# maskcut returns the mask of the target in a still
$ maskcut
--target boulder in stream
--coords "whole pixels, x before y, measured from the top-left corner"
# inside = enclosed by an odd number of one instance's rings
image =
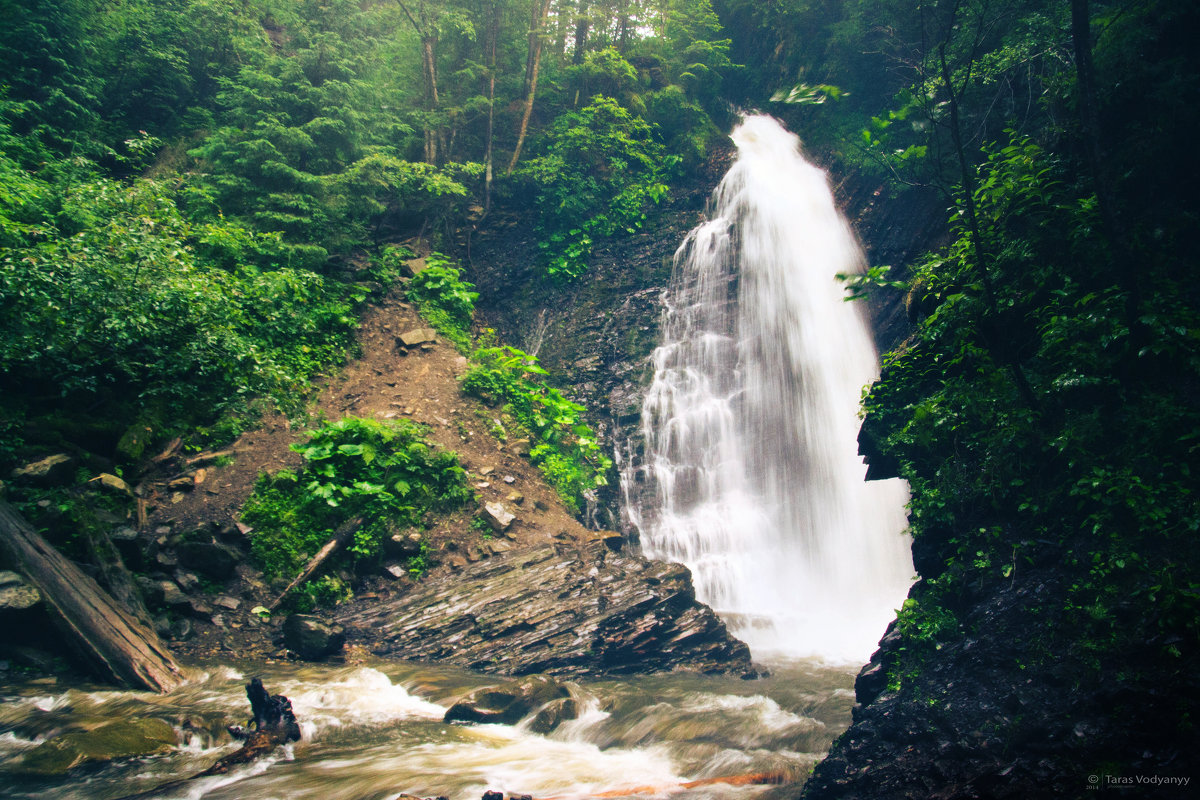
[[[344,630],[339,626],[331,626],[315,616],[300,614],[292,614],[285,621],[283,627],[284,645],[303,659],[310,661],[319,661],[340,652],[345,642]]]
[[[570,693],[567,688],[553,678],[537,674],[509,684],[485,687],[474,691],[455,702],[443,717],[445,722],[462,722],[491,723],[513,725],[535,712],[539,713],[557,702],[558,713],[546,716],[547,723],[557,718],[550,728],[556,727],[558,723],[575,717],[577,713],[569,713],[562,705],[562,701],[570,701]]]

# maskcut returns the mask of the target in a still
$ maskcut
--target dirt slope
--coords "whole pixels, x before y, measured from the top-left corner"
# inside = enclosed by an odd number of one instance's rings
[[[405,350],[396,343],[401,333],[428,326],[396,290],[363,315],[359,336],[363,354],[321,384],[313,413],[316,418],[337,419],[349,415],[385,419],[407,418],[429,426],[432,441],[457,453],[478,496],[480,510],[485,503],[501,503],[517,518],[505,536],[513,548],[564,538],[583,540],[594,537],[568,511],[531,462],[488,432],[496,412],[459,392],[458,379],[468,364],[451,343],[441,340]],[[259,474],[301,465],[302,458],[288,446],[305,438],[303,426],[294,427],[281,415],[269,415],[256,430],[246,432],[231,445],[235,457],[228,466],[207,469],[193,490],[160,495],[148,521],[150,529],[179,535],[213,522],[220,527],[235,521]],[[219,656],[230,651],[259,657],[278,649],[270,630],[262,628],[247,610],[273,597],[274,589],[244,568],[225,589],[227,595],[241,599],[237,609],[217,612],[211,624],[202,612],[193,626],[195,636],[172,646],[193,657]],[[426,535],[438,563],[430,572],[431,579],[489,555],[479,532],[469,527],[474,508],[439,521]],[[394,579],[384,574],[359,593],[369,598],[389,596],[408,589],[408,578]]]

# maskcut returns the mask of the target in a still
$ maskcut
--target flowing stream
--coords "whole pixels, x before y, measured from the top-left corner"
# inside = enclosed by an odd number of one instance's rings
[[[907,592],[913,573],[905,527],[906,488],[899,480],[865,483],[865,467],[857,454],[858,406],[862,389],[877,375],[877,356],[860,304],[846,302],[837,274],[861,271],[863,257],[854,235],[836,209],[825,174],[802,157],[798,139],[769,116],[749,116],[733,134],[739,157],[712,197],[710,219],[692,231],[676,253],[672,280],[664,297],[662,343],[653,356],[654,375],[642,411],[643,458],[624,469],[625,517],[638,530],[646,554],[690,566],[700,599],[715,608],[758,656],[772,653],[865,663]]]
[[[403,794],[478,800],[486,789],[545,798],[664,796],[686,782],[768,770],[802,778],[849,722],[853,674],[843,669],[800,663],[782,667],[772,677],[754,681],[679,674],[571,684],[582,711],[579,718],[542,737],[519,725],[449,725],[440,720],[456,696],[499,679],[441,667],[391,662],[341,667],[287,664],[214,666],[168,696],[78,687],[64,690],[36,682],[0,688],[0,796],[27,800],[109,800],[148,790],[198,772],[238,746],[219,733],[231,722],[244,722],[247,706],[243,687],[249,675],[262,674],[269,690],[289,696],[302,726],[304,739],[226,775],[202,778],[152,796],[166,800],[393,800]],[[57,731],[119,719],[163,719],[175,728],[182,744],[163,754],[75,768],[69,775],[42,777],[20,774],[20,759]],[[762,788],[715,784],[687,792],[688,798],[749,798]]]

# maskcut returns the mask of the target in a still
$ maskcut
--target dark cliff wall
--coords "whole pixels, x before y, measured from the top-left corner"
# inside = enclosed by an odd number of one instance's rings
[[[637,431],[648,358],[659,342],[660,295],[670,279],[673,255],[686,233],[702,219],[707,198],[731,163],[732,149],[716,152],[705,164],[674,189],[644,228],[634,235],[597,244],[589,271],[575,284],[559,284],[546,277],[537,266],[537,235],[530,217],[506,216],[502,210],[471,242],[470,278],[479,288],[481,296],[476,317],[481,324],[496,329],[500,340],[535,354],[551,373],[550,380],[569,396],[589,408],[590,422],[609,453]],[[615,471],[585,520],[595,528],[617,529],[620,498]]]
[[[854,722],[817,767],[801,795],[804,800],[927,800],[931,798],[1077,798],[1097,796],[1097,789],[1129,788],[1129,796],[1183,798],[1195,792],[1174,781],[1196,775],[1197,732],[1166,723],[1179,717],[1179,706],[1200,699],[1200,680],[1185,652],[1170,666],[1154,655],[1167,642],[1133,636],[1125,644],[1074,642],[1067,631],[1048,648],[1045,633],[1064,623],[1059,617],[1069,595],[1068,579],[1055,567],[1026,568],[1022,563],[1011,576],[965,588],[960,611],[963,635],[944,645],[897,689],[893,676],[905,643],[892,629],[857,680]],[[909,594],[919,603],[929,588],[923,580]]]

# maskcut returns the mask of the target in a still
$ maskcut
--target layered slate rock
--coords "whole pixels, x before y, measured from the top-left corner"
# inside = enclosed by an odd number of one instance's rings
[[[649,673],[680,669],[711,673],[751,673],[750,655],[745,644],[733,638],[713,611],[696,600],[688,568],[611,550],[600,540],[582,545],[558,544],[517,551],[469,566],[449,580],[420,586],[401,597],[360,610],[350,608],[338,616],[351,641],[366,645],[377,655],[448,663],[499,674],[522,675],[533,673],[564,675]]]

